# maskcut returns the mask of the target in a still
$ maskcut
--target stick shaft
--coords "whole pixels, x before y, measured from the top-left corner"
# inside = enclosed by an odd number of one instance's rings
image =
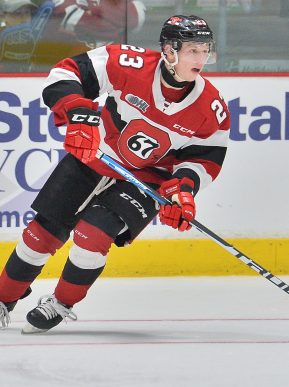
[[[289,294],[289,285],[277,277],[237,249],[235,247],[224,240],[212,231],[200,223],[196,220],[189,222],[192,226],[212,240],[249,267],[256,272],[264,277],[278,287],[288,294]],[[171,201],[161,195],[156,191],[138,179],[129,171],[107,155],[100,151],[98,151],[97,157],[107,165],[118,173],[122,176],[128,181],[143,191],[159,203],[164,205],[167,204],[171,204]]]

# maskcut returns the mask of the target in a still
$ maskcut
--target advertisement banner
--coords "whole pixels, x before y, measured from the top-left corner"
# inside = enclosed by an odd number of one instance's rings
[[[257,77],[207,77],[211,82],[220,90],[228,104],[231,115],[231,133],[228,151],[223,170],[217,180],[196,197],[198,220],[226,237],[285,237],[289,235],[289,176],[287,170],[289,163],[289,77]],[[1,78],[0,101],[0,240],[14,240],[33,217],[34,213],[29,206],[39,190],[59,160],[64,156],[63,143],[65,128],[55,128],[50,110],[44,104],[41,97],[43,78],[19,77],[15,78]],[[188,236],[162,226],[156,220],[140,235],[141,239],[188,238]],[[199,231],[193,231],[189,237],[200,238]]]

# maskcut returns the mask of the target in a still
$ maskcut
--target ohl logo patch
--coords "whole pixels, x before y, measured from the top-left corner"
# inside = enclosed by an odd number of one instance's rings
[[[143,112],[147,112],[146,111],[149,106],[149,104],[145,101],[139,97],[132,94],[127,94],[125,97],[126,101],[130,103],[130,104],[134,106]]]

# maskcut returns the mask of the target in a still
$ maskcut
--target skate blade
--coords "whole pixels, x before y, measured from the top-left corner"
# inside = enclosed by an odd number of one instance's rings
[[[32,325],[28,322],[27,323],[23,328],[21,332],[21,334],[34,334],[46,332],[49,330],[47,329],[40,329]]]

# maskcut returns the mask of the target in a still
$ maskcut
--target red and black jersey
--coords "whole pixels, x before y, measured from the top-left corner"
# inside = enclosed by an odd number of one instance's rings
[[[141,1],[137,0],[99,0],[95,1],[91,0],[64,0],[60,2],[56,2],[53,15],[57,19],[61,21],[60,25],[63,30],[69,32],[74,32],[78,40],[87,42],[94,47],[99,46],[99,42],[106,44],[110,42],[126,42],[126,29],[133,30],[138,30],[143,25],[145,18],[145,7]]]
[[[226,153],[226,147],[229,131],[229,113],[226,105],[218,91],[210,82],[199,75],[182,99],[178,102],[167,101],[162,93],[160,67],[162,60],[159,52],[128,45],[108,45],[87,52],[81,55],[63,60],[52,69],[47,79],[43,95],[44,101],[55,113],[56,123],[60,125],[65,123],[64,103],[80,95],[93,100],[107,92],[106,102],[102,110],[99,128],[101,135],[100,149],[130,170],[139,178],[146,182],[159,184],[172,177],[188,177],[195,181],[195,192],[215,179],[219,173]],[[120,178],[117,174],[99,160],[89,163],[90,167],[107,176]]]

